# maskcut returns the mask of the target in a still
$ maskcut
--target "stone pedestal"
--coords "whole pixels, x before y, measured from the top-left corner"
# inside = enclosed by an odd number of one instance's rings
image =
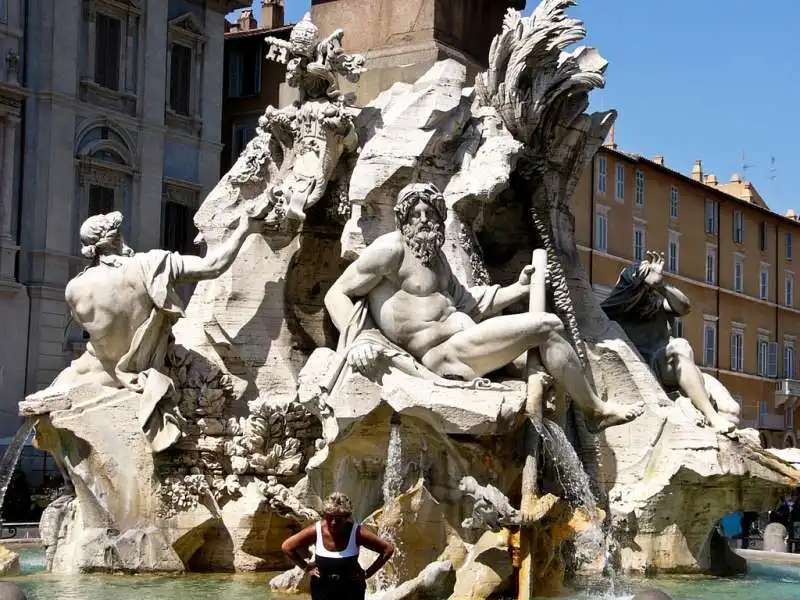
[[[788,533],[787,529],[782,523],[770,523],[764,528],[763,541],[763,550],[771,552],[788,552],[788,543],[787,545]]]
[[[414,83],[437,61],[451,58],[467,66],[468,81],[485,68],[492,37],[500,30],[505,12],[509,8],[523,9],[526,0],[414,0],[407,2],[394,2],[387,0],[312,0],[312,20],[318,25],[323,36],[329,35],[338,28],[344,29],[347,51],[365,54],[367,61],[367,71],[356,86],[343,85],[343,90],[357,92],[357,105],[364,106],[396,82]]]

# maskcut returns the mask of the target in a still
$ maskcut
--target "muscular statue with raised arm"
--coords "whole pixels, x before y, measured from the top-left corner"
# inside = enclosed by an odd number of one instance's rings
[[[137,254],[125,244],[120,231],[123,219],[121,212],[89,217],[80,228],[81,252],[92,264],[67,284],[65,296],[74,320],[90,334],[87,350],[56,378],[53,385],[68,385],[89,382],[116,388],[125,388],[140,394],[139,419],[154,452],[165,450],[181,437],[180,415],[165,409],[162,401],[173,388],[173,381],[162,370],[171,339],[171,328],[184,312],[175,288],[176,284],[216,278],[230,266],[248,235],[262,230],[263,222],[242,216],[238,226],[226,240],[203,257],[180,254],[158,249]]]
[[[655,252],[647,252],[647,259],[630,266],[623,271],[614,289],[601,306],[608,316],[619,323],[647,362],[666,391],[678,390],[687,397],[711,427],[724,434],[735,429],[735,424],[719,414],[720,409],[733,414],[739,407],[721,383],[709,375],[702,373],[695,363],[693,351],[687,339],[673,337],[671,323],[675,317],[685,316],[691,309],[690,301],[681,291],[664,280],[663,275],[664,256]]]
[[[516,282],[506,287],[495,286],[466,289],[455,277],[442,250],[447,209],[442,195],[433,184],[415,183],[407,186],[400,192],[394,208],[398,229],[375,240],[346,270],[325,296],[325,304],[335,325],[342,331],[347,327],[356,301],[365,298],[369,308],[369,314],[382,334],[391,342],[408,352],[426,368],[439,376],[452,379],[471,380],[506,366],[532,348],[538,348],[545,368],[579,405],[594,431],[631,421],[643,412],[642,403],[624,405],[601,401],[586,379],[579,357],[563,335],[563,325],[558,317],[549,313],[494,316],[518,301],[529,298],[533,266],[525,267]],[[379,345],[359,344],[348,354],[348,361],[357,370],[367,372],[379,357],[382,350]],[[545,294],[543,289],[532,292]]]

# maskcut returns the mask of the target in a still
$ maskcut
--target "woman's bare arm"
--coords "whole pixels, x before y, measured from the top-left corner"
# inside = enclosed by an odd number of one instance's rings
[[[309,563],[300,553],[301,550],[305,550],[316,541],[316,526],[312,525],[285,540],[280,548],[292,561],[297,566],[305,571],[314,567],[313,563]]]
[[[357,540],[358,544],[367,548],[379,554],[378,558],[365,570],[365,577],[368,579],[380,570],[391,558],[394,552],[395,548],[393,544],[380,538],[365,527],[361,526],[358,531],[358,536]]]

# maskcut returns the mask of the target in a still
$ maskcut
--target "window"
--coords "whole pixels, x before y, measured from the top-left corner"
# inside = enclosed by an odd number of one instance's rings
[[[758,343],[758,375],[768,377],[777,377],[777,343],[773,342],[769,342],[768,338],[760,337]]]
[[[757,374],[761,376],[766,376],[767,372],[768,358],[768,351],[769,345],[768,340],[760,338],[758,342],[758,365]]]
[[[671,231],[669,233],[668,258],[668,262],[667,267],[670,272],[677,273],[679,269],[679,233]]]
[[[624,201],[624,176],[625,172],[624,165],[620,164],[616,164],[616,177],[615,181],[616,185],[616,199],[620,201]]]
[[[607,158],[604,156],[600,156],[598,159],[597,186],[597,191],[602,194],[606,194],[607,170]]]
[[[595,248],[603,252],[608,252],[608,220],[607,209],[606,207],[598,206],[598,210],[596,214],[595,233]]]
[[[743,332],[739,331],[732,331],[731,336],[731,370],[741,372],[743,371]]]
[[[759,401],[759,426],[762,426],[765,421],[768,414],[767,402],[763,399]]]
[[[644,173],[640,170],[636,170],[635,179],[635,205],[639,207],[644,206],[645,184],[645,178]]]
[[[760,269],[759,280],[759,295],[760,299],[765,300],[769,300],[769,267],[766,265],[762,265]]]
[[[163,245],[165,249],[186,254],[196,254],[197,252],[193,245],[193,227],[192,212],[189,206],[181,203],[166,201],[164,205]]]
[[[115,189],[93,184],[89,188],[89,201],[88,216],[92,216],[102,214],[106,214],[114,211],[115,203]]]
[[[792,260],[793,256],[793,236],[792,232],[786,232],[786,259]]]
[[[190,102],[191,92],[192,68],[192,52],[191,48],[178,44],[173,44],[171,48],[170,75],[170,107],[177,113],[182,115],[189,116],[191,112],[191,106]]]
[[[759,233],[760,231],[759,238],[759,242],[760,250],[764,253],[767,249],[767,235],[768,237],[767,228],[767,224],[765,220],[760,223]]]
[[[257,96],[261,90],[261,50],[260,46],[254,51],[246,52],[234,50],[229,53],[228,76],[228,95],[232,98],[239,98],[253,96]]]
[[[785,305],[790,307],[793,306],[794,280],[794,274],[787,272],[785,276]]]
[[[671,187],[670,208],[670,218],[677,219],[679,214],[679,192],[677,187],[673,186]]]
[[[234,127],[232,145],[232,152],[231,161],[235,162],[239,156],[244,150],[249,142],[257,135],[256,127],[251,124],[243,123],[236,123]]]
[[[794,344],[791,342],[785,342],[783,360],[783,376],[787,379],[795,379],[796,375],[796,357]]]
[[[704,342],[703,365],[707,367],[714,367],[716,364],[716,323],[710,322],[704,322]]]
[[[716,268],[717,250],[716,246],[707,246],[706,259],[706,271],[705,282],[713,285],[716,284]]]
[[[121,37],[121,20],[97,12],[95,27],[95,50],[94,81],[98,84],[111,90],[120,90]]]
[[[784,424],[785,428],[791,431],[795,430],[795,410],[794,405],[790,407],[784,407]],[[789,447],[794,447],[792,446],[786,446]]]
[[[633,250],[634,260],[639,261],[644,260],[645,248],[645,231],[643,225],[635,225],[634,229]]]
[[[739,210],[735,210],[733,217],[733,239],[734,243],[741,244],[744,242],[744,219],[743,212]]]
[[[674,337],[683,338],[684,336],[684,324],[682,318],[678,317],[673,317],[672,330]]]
[[[734,291],[741,293],[743,293],[744,289],[744,259],[741,255],[736,255],[734,262]]]
[[[705,231],[709,234],[718,234],[718,204],[714,200],[706,199],[705,202]]]

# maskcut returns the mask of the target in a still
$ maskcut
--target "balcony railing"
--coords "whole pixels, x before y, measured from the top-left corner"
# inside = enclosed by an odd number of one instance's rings
[[[773,430],[777,430],[781,431],[785,429],[786,425],[784,416],[775,414],[765,413],[767,414],[759,414],[758,423],[759,428]]]
[[[776,393],[786,396],[800,396],[800,380],[792,379],[781,379],[776,381]]]

